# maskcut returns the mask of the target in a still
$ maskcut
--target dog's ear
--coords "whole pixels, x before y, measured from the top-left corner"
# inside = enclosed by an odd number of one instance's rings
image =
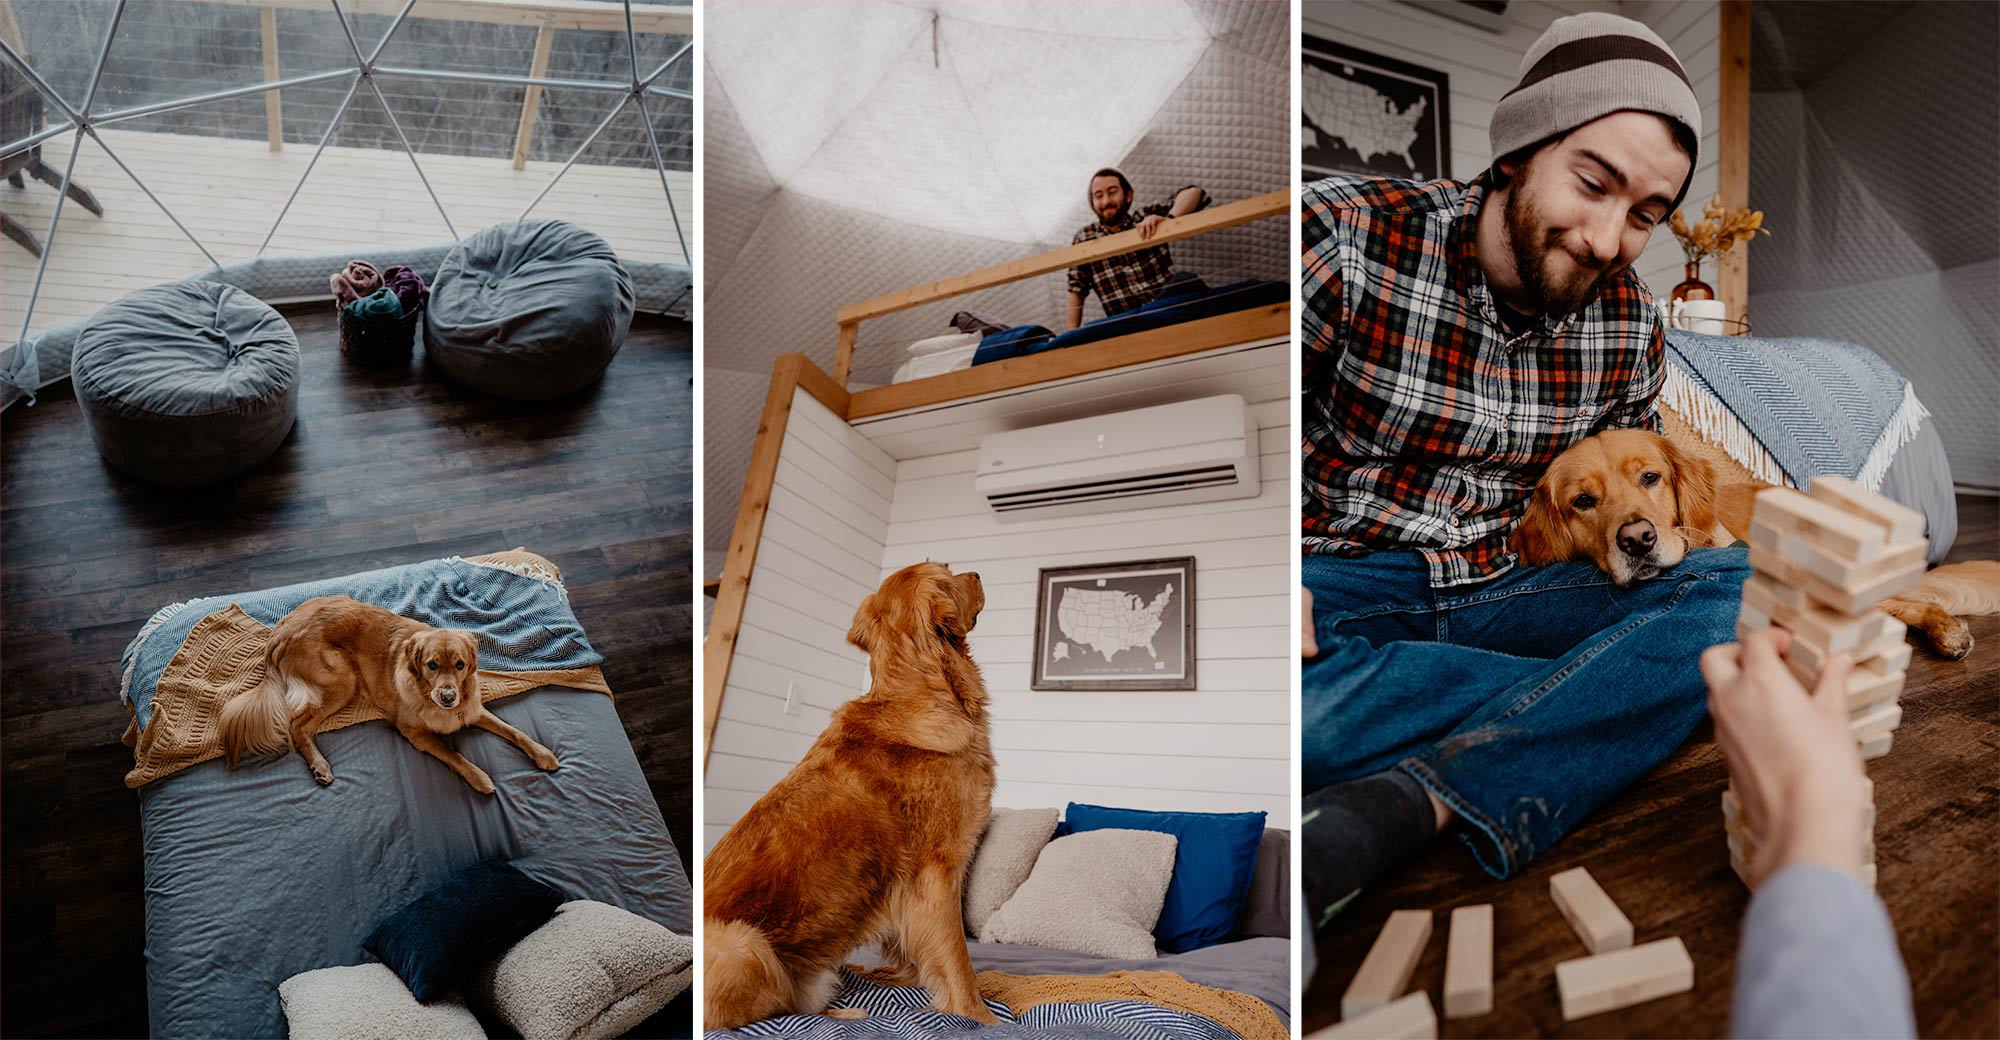
[[[427,654],[421,634],[409,638],[405,645],[406,665],[412,674],[419,679],[423,679]]]
[[[863,599],[855,614],[846,641],[865,652],[872,653],[879,638],[883,619],[877,605],[878,594],[872,593]]]
[[[1572,559],[1577,549],[1549,484],[1539,483],[1531,496],[1526,512],[1512,534],[1511,546],[1525,564],[1532,566],[1543,566]]]
[[[1679,449],[1672,441],[1662,438],[1662,446],[1673,471],[1672,477],[1678,524],[1707,535],[1717,524],[1717,492],[1715,471],[1709,462]]]

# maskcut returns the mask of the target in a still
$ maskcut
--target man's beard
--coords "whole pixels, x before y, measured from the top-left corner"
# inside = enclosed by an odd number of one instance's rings
[[[1129,211],[1129,203],[1121,203],[1114,212],[1107,217],[1102,208],[1097,208],[1096,212],[1100,219],[1100,223],[1106,226],[1114,225],[1122,221]]]
[[[1544,223],[1539,212],[1527,198],[1533,165],[1532,161],[1518,172],[1504,208],[1505,223],[1516,272],[1528,301],[1546,315],[1565,315],[1579,310],[1593,299],[1625,269],[1618,265],[1605,267],[1592,274],[1594,262],[1563,245],[1561,231],[1543,231]],[[1582,270],[1568,281],[1558,280],[1546,267],[1551,254],[1559,251],[1568,255]]]

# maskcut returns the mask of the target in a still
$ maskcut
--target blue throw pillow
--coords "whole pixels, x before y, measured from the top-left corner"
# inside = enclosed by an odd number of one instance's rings
[[[1071,802],[1064,817],[1071,832],[1118,828],[1169,833],[1178,837],[1176,863],[1155,934],[1160,949],[1169,953],[1187,952],[1224,942],[1234,935],[1249,891],[1266,819],[1265,812],[1221,813],[1161,812],[1101,807]]]
[[[485,859],[465,869],[380,924],[362,946],[393,970],[421,1003],[447,996],[462,980],[549,919],[566,897],[501,860]]]

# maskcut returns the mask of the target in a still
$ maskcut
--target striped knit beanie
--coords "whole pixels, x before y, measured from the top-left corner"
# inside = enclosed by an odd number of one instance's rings
[[[1522,58],[1518,84],[1498,101],[1489,126],[1494,162],[1568,132],[1613,112],[1633,110],[1655,113],[1687,129],[1691,147],[1689,175],[1675,199],[1676,208],[1686,194],[1697,159],[1702,124],[1699,105],[1686,72],[1667,44],[1641,22],[1608,13],[1589,12],[1556,19]]]

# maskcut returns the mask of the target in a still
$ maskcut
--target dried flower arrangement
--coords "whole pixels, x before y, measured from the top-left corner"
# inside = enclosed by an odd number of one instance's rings
[[[1769,236],[1770,231],[1762,227],[1763,213],[1745,208],[1730,210],[1725,207],[1718,196],[1709,201],[1703,209],[1704,220],[1691,226],[1685,220],[1679,208],[1672,214],[1670,225],[1672,232],[1679,241],[1688,263],[1698,263],[1706,257],[1723,255],[1740,242],[1746,242],[1760,232]]]

